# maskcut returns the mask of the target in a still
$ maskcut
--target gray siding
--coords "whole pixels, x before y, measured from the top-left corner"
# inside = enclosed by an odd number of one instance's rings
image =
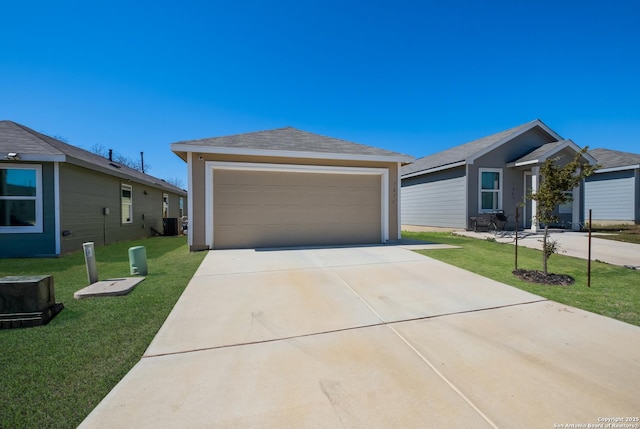
[[[413,225],[443,227],[466,228],[466,196],[466,180],[464,167],[455,169],[443,171],[427,175],[402,180],[401,197],[401,221],[403,225]]]
[[[552,141],[549,136],[535,129],[523,134],[475,160],[473,164],[468,166],[469,176],[469,193],[468,197],[469,207],[469,216],[477,216],[479,212],[479,168],[497,168],[502,169],[502,200],[499,205],[508,217],[508,228],[515,227],[515,209],[525,200],[524,172],[530,169],[520,169],[506,168],[507,164],[520,158],[541,146]],[[524,209],[519,208],[522,217]]]
[[[585,219],[588,219],[588,209],[592,210],[592,221],[637,221],[637,196],[638,190],[636,184],[637,180],[633,170],[604,173],[597,173],[589,177],[585,181],[584,201]]]
[[[55,222],[54,165],[51,163],[42,163],[43,226],[43,233],[18,233],[4,234],[0,233],[0,258],[44,256],[52,256],[56,254],[55,243]]]
[[[162,196],[165,191],[135,182],[129,181],[64,163],[60,168],[60,179],[61,237],[61,253],[66,253],[82,249],[82,243],[92,241],[96,246],[143,237],[152,236],[152,229],[163,232],[162,216],[163,212]],[[133,218],[131,224],[122,224],[121,219],[121,206],[120,191],[122,183],[132,185]],[[178,217],[178,195],[169,192],[169,217]],[[109,209],[109,215],[103,215],[104,207]]]

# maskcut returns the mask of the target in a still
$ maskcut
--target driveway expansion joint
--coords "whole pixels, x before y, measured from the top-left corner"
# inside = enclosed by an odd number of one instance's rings
[[[533,304],[550,300],[543,298],[538,300],[477,309],[469,310],[410,318],[392,321],[385,321],[383,320],[379,323],[368,324],[345,328],[290,336],[254,341],[193,349],[162,353],[150,354],[143,355],[142,359],[188,354],[206,351],[261,344],[292,340],[329,334],[383,326],[389,327],[393,330],[392,325],[409,322],[428,320],[470,313],[474,313]]]

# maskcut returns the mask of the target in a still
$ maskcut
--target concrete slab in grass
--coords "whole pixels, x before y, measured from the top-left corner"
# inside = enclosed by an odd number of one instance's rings
[[[108,296],[119,296],[128,294],[134,287],[145,279],[145,277],[128,277],[126,278],[110,279],[96,282],[74,293],[74,298],[79,299],[91,297]]]
[[[524,305],[448,316],[420,321],[403,322],[392,325],[405,339],[455,385],[499,427],[552,427],[556,424],[599,424],[598,418],[616,416],[637,416],[640,409],[640,327],[631,325],[554,302],[548,301]]]
[[[194,277],[185,290],[145,354],[150,355],[172,353],[197,349],[247,343],[377,324],[382,322],[351,290],[344,286],[334,274],[324,269],[311,269]]]
[[[484,428],[491,427],[479,413],[434,372],[387,326],[378,326],[300,338],[143,359],[94,410],[81,425],[81,429],[113,427],[158,428],[216,427],[305,428],[360,427],[365,428],[463,427]]]

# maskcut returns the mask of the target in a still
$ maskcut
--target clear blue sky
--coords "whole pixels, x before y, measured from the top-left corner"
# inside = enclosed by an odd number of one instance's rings
[[[364,1],[330,0],[314,1],[144,1],[43,1],[5,2],[2,6],[0,69],[0,119],[12,120],[84,148],[102,144],[134,159],[142,150],[154,176],[181,179],[186,186],[186,165],[169,150],[172,142],[291,126],[316,133],[389,149],[420,157],[539,118],[565,138],[570,138],[580,145],[640,153],[640,2],[629,0],[602,2],[570,1]]]

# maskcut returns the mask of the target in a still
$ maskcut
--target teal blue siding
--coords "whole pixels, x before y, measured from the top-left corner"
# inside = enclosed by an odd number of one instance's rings
[[[10,233],[8,234],[0,233],[0,258],[21,257],[48,256],[56,256],[55,235],[55,220],[54,167],[53,163],[42,163],[43,226],[43,233]]]

